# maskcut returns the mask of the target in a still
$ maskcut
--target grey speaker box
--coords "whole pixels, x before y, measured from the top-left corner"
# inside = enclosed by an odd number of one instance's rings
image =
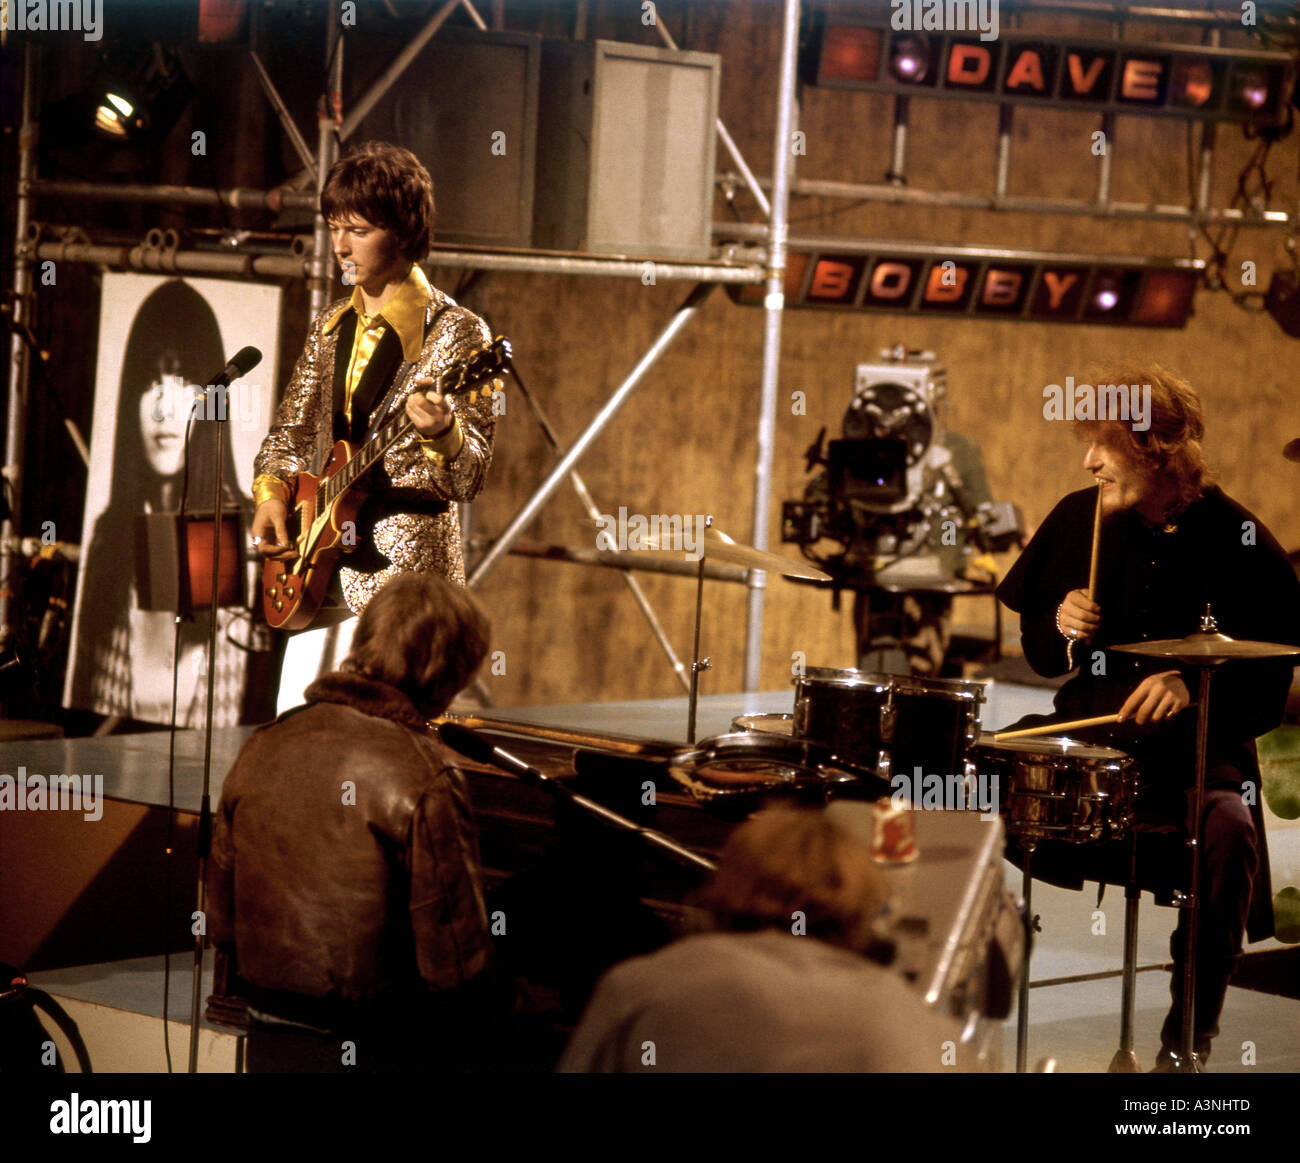
[[[704,260],[710,257],[720,60],[716,54],[677,51],[604,40],[580,43],[547,40],[543,46],[539,110],[534,231],[534,246],[544,249],[618,254],[634,257]]]

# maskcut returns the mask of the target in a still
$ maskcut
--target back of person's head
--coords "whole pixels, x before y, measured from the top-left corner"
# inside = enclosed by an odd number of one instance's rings
[[[395,234],[403,257],[414,262],[424,258],[431,246],[435,209],[432,179],[423,164],[408,149],[384,142],[366,142],[352,150],[332,166],[320,198],[321,214],[328,220],[342,220],[354,215]]]
[[[806,934],[849,949],[864,952],[873,941],[872,925],[888,896],[887,884],[863,843],[818,810],[781,808],[761,812],[734,831],[721,852],[714,877],[696,900],[710,915],[714,929],[742,932],[771,928],[791,932],[796,923],[795,912],[802,913]]]
[[[395,576],[374,596],[361,616],[353,637],[351,651],[339,669],[360,674],[396,687],[408,696],[418,709],[431,718],[445,710],[456,694],[470,681],[487,652],[491,624],[473,596],[465,587],[435,575],[410,573]]]
[[[1187,381],[1155,361],[1115,360],[1089,370],[1088,378],[1096,387],[1098,400],[1102,399],[1103,388],[1117,385],[1150,393],[1149,427],[1136,428],[1132,419],[1079,420],[1079,427],[1089,438],[1111,441],[1149,470],[1168,475],[1176,485],[1180,499],[1186,502],[1194,499],[1214,480],[1202,453],[1204,422],[1200,397]]]

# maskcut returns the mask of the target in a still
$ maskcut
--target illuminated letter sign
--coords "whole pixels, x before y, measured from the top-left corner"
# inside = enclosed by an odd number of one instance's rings
[[[968,304],[970,295],[971,276],[975,269],[972,265],[951,260],[936,260],[931,265],[927,278],[920,306],[924,309],[951,311],[960,311]]]
[[[867,301],[885,305],[905,306],[909,304],[910,296],[919,267],[917,263],[885,259],[878,262],[873,269],[867,291]]]
[[[1005,91],[1023,96],[1048,96],[1055,71],[1056,53],[1054,49],[1046,45],[1033,44],[1021,46],[1011,46],[1008,51],[1008,69],[1003,85]]]
[[[1104,101],[1109,97],[1111,65],[1113,58],[1110,54],[1087,54],[1086,64],[1082,52],[1068,51],[1066,57],[1067,66],[1061,89],[1061,95],[1069,99],[1092,101]]]
[[[1122,101],[1154,105],[1164,104],[1165,87],[1169,69],[1169,60],[1165,57],[1130,56],[1125,57],[1121,70],[1119,97]]]
[[[1072,318],[1076,316],[1082,299],[1084,268],[1052,268],[1044,268],[1034,296],[1030,314],[1041,317]]]
[[[854,290],[865,264],[865,258],[859,257],[821,256],[816,262],[805,298],[810,301],[834,304],[851,305],[854,298]]]
[[[951,87],[988,90],[992,88],[994,55],[990,47],[977,43],[956,42],[952,44],[948,61],[947,84]]]
[[[990,265],[986,269],[981,290],[976,303],[976,310],[980,313],[1019,313],[1024,303],[1033,269],[1025,266]]]

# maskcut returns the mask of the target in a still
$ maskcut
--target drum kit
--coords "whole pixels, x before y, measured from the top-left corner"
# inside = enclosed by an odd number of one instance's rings
[[[894,795],[910,775],[938,776],[971,789],[978,777],[992,780],[1006,834],[1018,837],[1024,854],[1024,911],[1030,916],[1032,853],[1041,840],[1088,844],[1123,838],[1133,825],[1139,775],[1134,760],[1124,752],[1070,738],[1068,731],[1116,720],[1110,715],[997,736],[979,730],[984,687],[976,681],[931,679],[850,669],[812,668],[796,678],[793,714],[740,716],[728,734],[694,744],[699,676],[711,663],[698,657],[705,559],[814,580],[831,579],[807,564],[734,542],[708,519],[700,561],[688,733],[692,748],[679,753],[669,770],[701,802],[749,807],[775,793],[826,802],[838,798],[875,800]],[[1196,834],[1186,840],[1191,852],[1200,852],[1209,715],[1210,679],[1213,668],[1233,660],[1300,658],[1300,648],[1285,644],[1233,639],[1220,633],[1208,606],[1198,630],[1184,638],[1116,645],[1116,651],[1180,662],[1199,670],[1195,805]],[[1181,1045],[1175,1068],[1188,1073],[1200,1070],[1192,1036],[1200,862],[1192,859],[1189,888],[1175,903],[1188,910]],[[1132,1062],[1132,968],[1126,946],[1123,1044],[1115,1059]],[[1026,1069],[1028,964],[1020,981],[1017,1070]]]

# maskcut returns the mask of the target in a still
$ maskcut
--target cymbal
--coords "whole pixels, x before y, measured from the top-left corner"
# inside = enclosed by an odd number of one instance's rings
[[[822,581],[832,581],[831,576],[809,564],[736,542],[720,530],[710,527],[705,529],[703,554],[706,560],[773,572],[792,577],[798,577]]]
[[[704,545],[698,549],[702,556],[710,562],[737,565],[745,568],[760,569],[790,577],[796,577],[819,581],[831,581],[833,577],[810,564],[739,543],[715,527],[710,526],[704,529],[703,537]],[[679,545],[662,544],[653,533],[639,535],[638,548],[621,550],[623,552],[685,552]],[[590,528],[605,528],[599,522],[583,518],[582,524]]]
[[[1171,658],[1194,664],[1199,664],[1239,660],[1300,657],[1300,647],[1284,644],[1247,640],[1237,640],[1219,633],[1196,632],[1184,638],[1148,641],[1112,646],[1113,650],[1151,657]]]

